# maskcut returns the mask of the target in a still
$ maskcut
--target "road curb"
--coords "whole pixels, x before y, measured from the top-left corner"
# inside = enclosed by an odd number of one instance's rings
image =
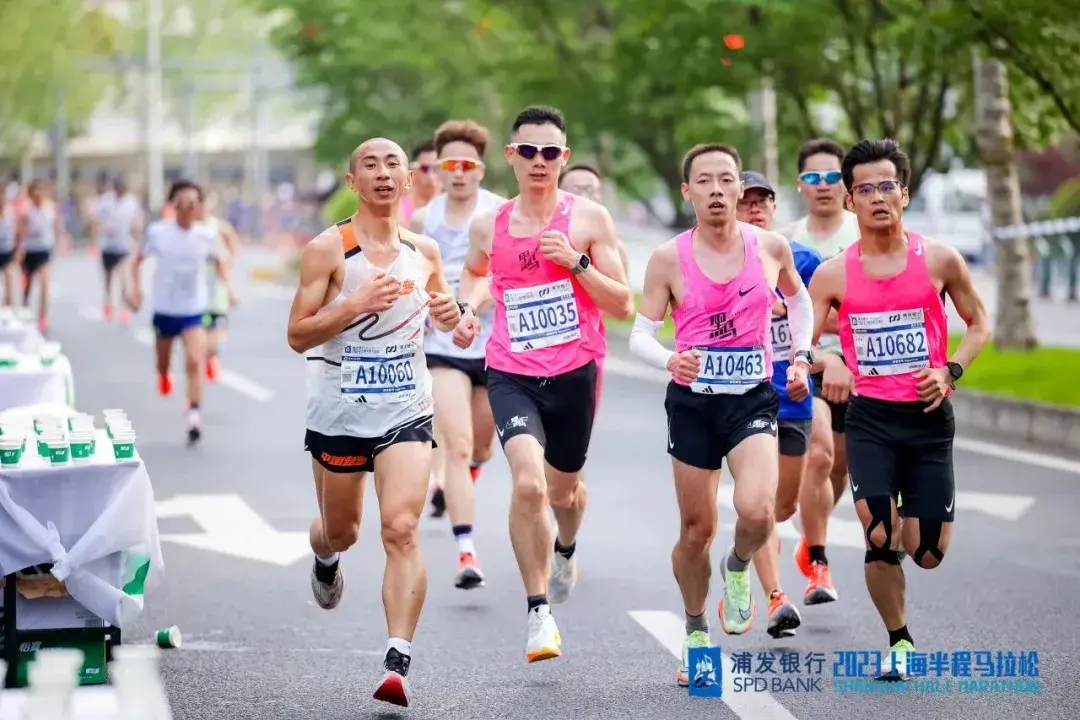
[[[966,430],[980,431],[1001,439],[1029,443],[1048,449],[1065,449],[1080,452],[1080,410],[1031,401],[1025,401],[976,391],[959,389],[952,394],[952,401],[956,422]],[[608,326],[608,337],[624,344],[630,335],[625,329]],[[609,354],[630,360],[629,352],[612,352],[609,341]]]
[[[1018,400],[970,390],[957,390],[953,396],[952,402],[957,422],[969,427],[1004,437],[1030,442],[1044,447],[1080,450],[1080,411],[1037,402]]]

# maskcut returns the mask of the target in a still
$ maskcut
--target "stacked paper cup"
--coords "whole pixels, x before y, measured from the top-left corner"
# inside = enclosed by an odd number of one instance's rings
[[[79,673],[84,661],[83,651],[71,649],[44,649],[38,651],[28,669],[28,681],[29,691],[23,717],[36,718],[70,718],[74,693],[78,684]]]
[[[136,436],[133,428],[124,411],[117,409],[104,410],[106,429],[112,443],[114,456],[118,460],[131,460],[134,456],[134,447]]]
[[[72,461],[77,464],[88,462],[93,459],[96,449],[94,420],[93,416],[83,413],[79,413],[70,417],[68,421],[71,457]]]
[[[21,462],[26,446],[26,435],[25,428],[17,425],[0,425],[0,464],[4,467],[17,467]]]
[[[70,462],[71,457],[69,441],[66,432],[66,423],[61,417],[52,415],[36,415],[34,419],[34,428],[37,435],[37,448],[39,456],[55,465],[62,465]]]

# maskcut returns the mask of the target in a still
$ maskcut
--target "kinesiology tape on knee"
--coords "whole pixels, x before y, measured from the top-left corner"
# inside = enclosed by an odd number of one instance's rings
[[[880,548],[874,547],[865,553],[865,557],[864,561],[866,565],[873,562],[882,562],[891,565],[899,566],[901,563],[900,555],[897,551],[886,548]]]
[[[868,546],[872,549],[878,549],[887,550],[891,548],[891,538],[892,527],[891,522],[892,508],[891,499],[887,496],[872,496],[865,499],[871,518],[865,533]],[[883,526],[885,537],[884,545],[876,545],[871,538],[873,532],[879,523]]]
[[[921,566],[923,557],[929,552],[939,563],[943,560],[944,553],[938,546],[941,534],[942,522],[937,520],[925,520],[919,519],[919,544],[912,556],[915,562]]]

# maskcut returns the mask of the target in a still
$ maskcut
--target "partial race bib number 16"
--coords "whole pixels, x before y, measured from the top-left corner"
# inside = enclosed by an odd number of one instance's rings
[[[417,393],[416,344],[410,343],[404,345],[374,346],[344,345],[341,367],[341,397],[344,402],[375,405],[404,403],[414,399]]]
[[[789,359],[791,348],[791,335],[789,322],[787,317],[774,317],[771,322],[770,328],[773,358],[774,362]]]
[[[765,347],[745,348],[696,348],[701,354],[701,369],[697,378],[690,386],[693,392],[701,394],[743,394],[766,380]]]
[[[923,309],[885,312],[851,314],[850,321],[859,374],[865,376],[906,374],[929,366],[929,351]]]
[[[563,344],[581,338],[577,305],[571,281],[567,279],[534,287],[505,290],[504,297],[511,352],[519,353]]]

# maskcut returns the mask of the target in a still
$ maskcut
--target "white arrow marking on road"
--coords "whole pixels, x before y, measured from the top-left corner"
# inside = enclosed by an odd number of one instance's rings
[[[722,674],[723,691],[722,700],[739,718],[747,720],[798,720],[769,693],[750,690],[736,692],[733,675],[726,670],[731,667],[730,655],[722,652],[724,672]],[[684,620],[667,611],[630,611],[629,615],[646,630],[665,648],[678,659],[682,659],[682,646],[686,634]]]
[[[181,495],[156,504],[158,518],[190,517],[204,530],[203,534],[178,534],[162,535],[162,540],[193,548],[212,551],[232,556],[286,567],[311,554],[308,532],[280,532],[269,525],[237,494],[216,495]]]
[[[963,491],[957,490],[955,493],[956,509],[974,511],[1011,521],[1017,521],[1035,504],[1035,498],[1030,496],[1015,495],[974,491]]]
[[[1018,449],[1003,445],[957,436],[954,440],[954,447],[960,450],[1062,472],[1080,475],[1080,462],[1048,454]],[[666,383],[670,381],[670,374],[634,361],[627,360],[616,356],[608,356],[604,362],[605,370],[626,377],[658,383]]]

